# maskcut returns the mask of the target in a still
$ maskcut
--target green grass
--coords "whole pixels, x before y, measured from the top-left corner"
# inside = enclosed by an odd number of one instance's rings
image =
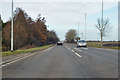
[[[90,47],[94,47],[101,48],[101,44],[99,43],[93,43],[87,42],[87,46]]]
[[[9,56],[15,54],[25,53],[32,52],[39,50],[42,50],[52,46],[54,45],[46,45],[48,46],[44,46],[32,48],[23,50],[18,50],[11,52],[12,51],[2,52],[1,51],[0,55],[5,56]]]
[[[101,47],[101,43],[99,42],[87,42],[87,46],[90,47],[101,48],[114,49],[120,49],[120,47],[116,46],[110,46],[104,47],[106,46]],[[104,43],[102,44],[106,44],[108,43]]]

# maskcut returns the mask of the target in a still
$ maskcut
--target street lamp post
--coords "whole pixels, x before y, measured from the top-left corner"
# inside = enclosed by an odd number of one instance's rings
[[[103,26],[103,0],[102,1],[102,28]]]
[[[85,17],[85,33],[84,31],[85,36],[84,37],[86,42],[86,15],[88,14],[84,13]],[[78,25],[79,27],[79,23],[78,21]],[[82,14],[83,14],[83,13],[82,12]],[[78,27],[78,29],[79,29],[79,28]],[[82,34],[83,36],[83,33]],[[83,38],[82,37],[82,39],[83,39]]]
[[[85,42],[86,40],[86,12],[85,14]]]
[[[83,40],[83,33],[81,33],[81,36]]]
[[[79,36],[79,20],[78,22],[78,38]]]
[[[13,52],[13,0],[12,1],[12,15],[11,28],[11,52]]]

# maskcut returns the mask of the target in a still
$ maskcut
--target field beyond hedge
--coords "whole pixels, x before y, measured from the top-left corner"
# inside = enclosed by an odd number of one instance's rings
[[[87,41],[87,46],[90,47],[102,48],[115,49],[120,49],[120,43],[116,41],[113,41],[109,42],[111,41],[107,42],[103,42],[103,47],[101,47],[101,42],[99,41]]]

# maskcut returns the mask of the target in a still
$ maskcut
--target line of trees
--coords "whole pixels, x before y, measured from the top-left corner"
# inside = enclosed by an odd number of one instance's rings
[[[40,13],[39,15],[38,15],[36,20],[35,21],[30,17],[29,17],[25,11],[20,8],[17,8],[14,13],[14,30],[13,28],[14,32],[13,30],[14,38],[14,48],[15,50],[23,47],[29,45],[40,46],[56,43],[58,40],[58,38],[55,31],[54,30],[50,31],[47,28],[45,17],[41,17]],[[4,26],[3,24],[2,33],[2,38],[3,50],[10,50],[11,34],[11,18],[9,21],[8,20]]]
[[[1,53],[2,41],[2,26],[3,22],[1,18],[1,14],[0,16],[0,51]]]

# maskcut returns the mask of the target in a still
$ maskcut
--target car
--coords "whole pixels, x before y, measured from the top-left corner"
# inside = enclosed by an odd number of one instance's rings
[[[87,47],[86,41],[84,40],[79,40],[77,43],[77,47]]]
[[[57,44],[58,45],[63,45],[63,42],[62,41],[58,41]]]

